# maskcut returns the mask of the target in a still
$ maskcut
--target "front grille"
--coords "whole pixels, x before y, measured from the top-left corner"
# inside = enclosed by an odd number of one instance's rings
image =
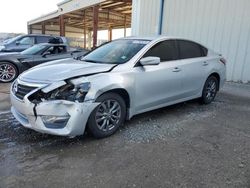
[[[17,87],[15,92],[15,96],[20,99],[23,100],[25,95],[29,93],[33,90],[37,88],[37,87],[26,86],[21,84],[17,84],[16,88]]]

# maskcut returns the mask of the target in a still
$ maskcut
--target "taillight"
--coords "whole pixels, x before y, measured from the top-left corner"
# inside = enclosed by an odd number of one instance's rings
[[[221,64],[222,62],[225,66],[227,62],[226,59],[222,58],[220,60]]]

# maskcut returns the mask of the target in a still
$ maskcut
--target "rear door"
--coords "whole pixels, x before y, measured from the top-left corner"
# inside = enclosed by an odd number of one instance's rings
[[[52,40],[52,37],[46,36],[37,36],[36,39],[36,44],[44,43],[48,43],[51,38]]]
[[[178,52],[175,40],[165,40],[167,41],[160,42],[151,48],[143,57],[147,57],[152,56],[161,58],[161,63],[158,65],[144,66],[138,65],[140,66],[135,67],[136,83],[136,109],[137,113],[139,113],[153,109],[162,106],[165,104],[178,100],[180,97],[182,74],[181,70],[178,67],[179,62],[177,59]]]
[[[206,66],[209,64],[206,61],[207,50],[200,45],[194,42],[185,40],[177,40],[177,44],[179,49],[179,58],[181,61],[180,66],[179,66],[182,71],[184,78],[182,81],[181,86],[182,94],[182,98],[185,98],[193,96],[198,94],[201,90],[203,86],[204,82],[204,78],[206,74]]]

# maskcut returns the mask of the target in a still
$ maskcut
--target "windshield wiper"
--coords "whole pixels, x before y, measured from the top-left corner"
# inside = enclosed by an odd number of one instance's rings
[[[81,60],[83,61],[92,63],[105,64],[114,64],[118,65],[119,64],[123,64],[119,62],[104,62],[91,60],[86,59],[88,60]]]
[[[89,59],[85,60],[83,59],[82,61],[93,63],[103,63],[101,62],[100,62],[92,60],[87,60]]]

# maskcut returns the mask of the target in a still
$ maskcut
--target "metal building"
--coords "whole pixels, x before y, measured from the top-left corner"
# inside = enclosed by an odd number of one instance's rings
[[[97,45],[97,35],[98,31],[103,30],[108,30],[107,38],[112,41],[112,30],[117,29],[124,29],[124,36],[126,36],[126,29],[131,27],[132,0],[65,0],[58,4],[58,9],[55,11],[29,21],[28,24],[28,33],[36,33],[65,36],[69,38],[83,39],[80,43],[82,47],[86,48],[90,48]]]
[[[161,33],[167,35],[184,37],[186,38],[195,40],[224,55],[228,61],[227,68],[227,79],[230,81],[241,81],[245,83],[250,81],[250,0],[133,0],[132,7],[132,35],[153,35]]]

